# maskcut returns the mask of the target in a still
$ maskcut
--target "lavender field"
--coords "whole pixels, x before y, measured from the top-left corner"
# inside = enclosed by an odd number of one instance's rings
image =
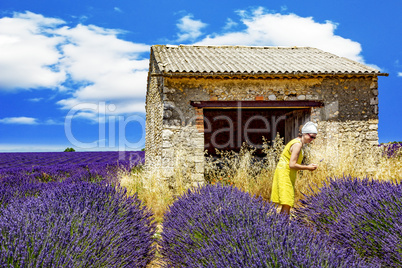
[[[399,179],[391,180],[394,173],[383,173],[389,180],[347,176],[333,176],[322,179],[321,186],[304,193],[290,219],[278,214],[275,206],[261,197],[257,197],[238,187],[245,179],[243,170],[234,176],[234,185],[210,184],[189,189],[180,195],[172,194],[169,186],[158,180],[157,176],[135,168],[144,162],[144,152],[65,152],[61,153],[0,153],[0,267],[237,267],[402,267],[402,187]],[[390,171],[400,161],[400,148],[395,145],[390,145],[394,150],[381,155]],[[161,220],[155,220],[154,211],[168,195],[174,196],[166,207],[160,206]],[[125,185],[121,184],[123,177],[127,180]]]

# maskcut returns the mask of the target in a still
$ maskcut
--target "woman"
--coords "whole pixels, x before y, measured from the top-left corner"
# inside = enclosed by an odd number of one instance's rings
[[[294,206],[294,187],[298,169],[299,170],[308,170],[312,171],[318,168],[316,164],[302,165],[301,163],[303,158],[302,145],[310,143],[316,138],[317,132],[317,125],[312,122],[307,122],[301,129],[297,138],[290,141],[285,147],[281,155],[275,171],[272,187],[271,198],[272,202],[282,205],[281,212],[290,215],[290,208]]]

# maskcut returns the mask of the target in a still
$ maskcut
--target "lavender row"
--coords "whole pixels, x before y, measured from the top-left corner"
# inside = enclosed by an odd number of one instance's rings
[[[40,195],[43,189],[57,188],[60,183],[80,183],[84,182],[101,183],[106,183],[110,185],[118,185],[118,174],[124,169],[128,170],[130,167],[122,164],[116,165],[110,165],[103,163],[96,163],[98,164],[78,165],[61,165],[26,168],[0,169],[0,209],[8,205],[9,201],[14,199],[23,200],[30,197]],[[43,188],[45,184],[47,188]]]
[[[106,166],[103,164],[93,164],[91,165],[70,165],[52,166],[36,167],[33,169],[24,168],[4,169],[0,170],[0,207],[8,204],[8,200],[15,198],[23,198],[38,195],[43,188],[43,184],[46,183],[47,190],[52,187],[56,187],[61,182],[69,183],[92,182],[102,182],[114,185],[118,185],[118,174],[124,166]]]
[[[328,237],[331,242],[344,248],[354,250],[362,257],[367,259],[377,267],[402,267],[402,185],[391,182],[385,182],[375,181],[367,178],[363,179],[347,177],[341,178],[332,178],[321,188],[319,192],[308,195],[302,201],[303,207],[297,210],[296,214],[302,223]]]
[[[81,164],[66,164],[47,166],[38,166],[31,168],[27,167],[17,168],[0,169],[0,179],[15,177],[23,177],[25,176],[35,178],[40,182],[61,181],[69,180],[70,181],[89,181],[112,180],[110,181],[116,180],[118,174],[121,170],[125,170],[129,171],[132,167],[131,164],[126,162],[127,163],[117,163],[113,164],[105,163]]]
[[[309,229],[276,213],[276,209],[272,204],[253,197],[233,187],[217,185],[207,185],[185,194],[174,203],[164,217],[162,237],[160,244],[162,258],[164,262],[164,267],[319,267],[370,267],[362,259],[355,257],[353,249],[343,249],[339,247],[331,246],[324,235],[316,235]]]
[[[19,185],[7,186],[7,179],[0,182],[0,196],[10,196],[0,207],[0,267],[144,267],[153,259],[154,251],[152,236],[155,232],[155,226],[151,223],[152,215],[141,203],[137,197],[127,197],[125,191],[106,183],[70,182],[56,183],[58,182],[45,183],[31,182],[26,178],[21,178]],[[15,194],[10,197],[13,190]]]
[[[144,162],[144,151],[123,151],[119,152],[113,151],[108,151],[106,152],[51,152],[29,153],[0,153],[0,169],[7,168],[25,167],[46,166],[52,165],[73,164],[103,163],[113,164],[118,163],[130,163],[132,166]]]

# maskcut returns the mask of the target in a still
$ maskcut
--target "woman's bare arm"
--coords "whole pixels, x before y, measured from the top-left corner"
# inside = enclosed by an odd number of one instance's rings
[[[313,164],[306,165],[302,165],[297,163],[298,158],[301,151],[302,145],[301,143],[296,143],[292,145],[290,149],[291,153],[290,161],[289,162],[289,166],[291,169],[302,170],[308,170],[312,171],[316,169],[317,167],[317,165]]]

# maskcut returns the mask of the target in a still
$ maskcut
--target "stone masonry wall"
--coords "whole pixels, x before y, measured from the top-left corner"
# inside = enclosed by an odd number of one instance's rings
[[[146,131],[145,154],[145,164],[147,168],[154,167],[159,168],[163,162],[161,162],[162,156],[162,133],[163,125],[162,127],[163,110],[162,95],[163,81],[163,77],[153,76],[148,75],[148,80],[146,100]],[[154,67],[151,63],[150,68],[150,73],[155,72]]]
[[[196,109],[190,105],[190,101],[233,100],[319,100],[324,102],[324,107],[312,108],[310,120],[319,123],[320,134],[327,142],[337,146],[351,137],[358,139],[367,144],[378,144],[377,126],[378,122],[378,100],[377,77],[359,76],[327,76],[325,77],[299,77],[295,78],[285,77],[245,77],[241,78],[233,77],[224,78],[220,77],[164,77],[162,90],[163,114],[162,126],[154,127],[149,136],[147,128],[147,140],[146,151],[153,144],[162,144],[160,154],[162,166],[170,176],[174,173],[175,156],[180,155],[180,151],[185,152],[186,165],[193,175],[193,182],[202,182],[204,170],[204,132],[202,120],[202,109]],[[149,137],[161,138],[162,142],[156,141],[148,142]],[[156,120],[156,113],[150,113],[153,119],[149,121]],[[147,100],[147,127],[149,117]],[[155,133],[162,128],[160,137]],[[151,152],[155,154],[155,149]]]

